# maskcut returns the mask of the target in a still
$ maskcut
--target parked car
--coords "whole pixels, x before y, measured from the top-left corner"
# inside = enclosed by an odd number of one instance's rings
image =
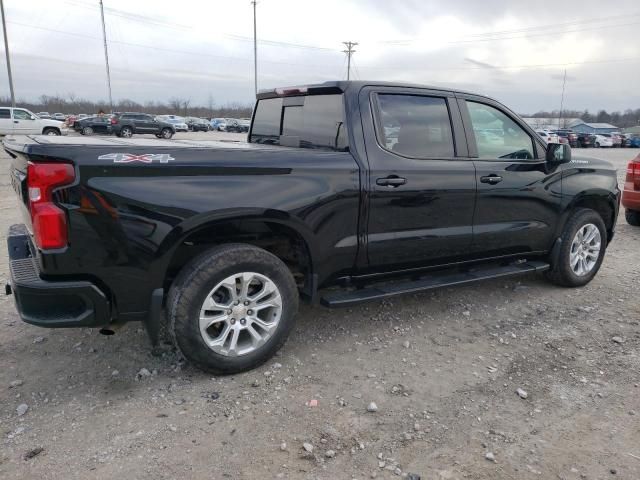
[[[245,123],[238,119],[226,119],[226,132],[232,132],[239,133],[248,132],[250,123]]]
[[[210,124],[204,119],[198,118],[191,120],[189,124],[188,122],[188,127],[190,131],[196,132],[201,131],[206,132],[210,130]]]
[[[604,134],[606,135],[610,135],[612,139],[613,145],[613,147],[618,148],[620,148],[624,146],[624,139],[622,135],[618,132],[614,132],[610,134]]]
[[[68,130],[64,124],[58,121],[50,119],[44,119],[39,117],[30,111],[24,108],[0,107],[0,135],[23,134],[63,135],[67,134]]]
[[[213,130],[220,131],[225,131],[226,129],[226,119],[224,118],[215,118],[211,119],[210,124],[212,126]]]
[[[50,114],[47,112],[40,112],[36,115],[40,118],[43,119],[50,119],[52,118]]]
[[[566,138],[568,142],[572,148],[578,147],[578,136],[573,130],[567,129],[559,129],[554,132],[559,136],[557,137]]]
[[[594,139],[594,145],[596,148],[605,147],[613,147],[613,140],[609,134],[596,134]]]
[[[578,147],[585,148],[595,147],[595,141],[596,140],[595,135],[594,135],[587,133],[579,133],[577,136],[577,141]]]
[[[52,119],[63,122],[67,119],[66,118],[65,114],[61,113],[54,113],[52,117]]]
[[[626,139],[625,141],[625,145],[626,147],[635,148],[640,148],[640,134],[628,134]]]
[[[630,225],[636,226],[640,226],[640,155],[639,155],[628,164],[622,197],[622,205],[625,209],[625,218]]]
[[[90,115],[82,113],[78,115],[78,118],[81,119],[89,117]]]
[[[172,124],[168,122],[148,114],[133,112],[126,112],[124,113],[116,113],[112,115],[110,120],[112,132],[117,136],[128,138],[135,134],[153,134],[159,138],[170,139],[174,135],[176,130]]]
[[[74,122],[74,130],[84,135],[101,134],[113,134],[111,118],[107,116],[95,116],[93,117],[88,117]]]
[[[171,115],[164,115],[157,118],[161,119],[164,122],[171,124],[176,132],[188,132],[189,130],[188,126],[184,118],[179,116]]]
[[[10,284],[20,316],[28,323],[48,327],[102,327],[107,334],[126,321],[142,320],[155,343],[165,308],[169,330],[182,354],[197,366],[210,372],[233,373],[258,366],[277,352],[294,326],[299,299],[334,307],[491,278],[544,271],[550,281],[569,288],[585,285],[595,277],[615,230],[620,196],[614,166],[599,159],[573,158],[569,145],[546,144],[521,118],[500,103],[485,96],[412,85],[339,81],[258,93],[249,143],[157,145],[135,139],[124,142],[105,137],[86,145],[87,138],[72,137],[55,143],[24,137],[5,140],[4,146],[11,154],[11,176],[26,225],[13,226],[8,233]],[[387,127],[397,130],[393,139],[386,138]],[[490,141],[474,132],[493,132]]]
[[[545,142],[550,143],[558,143],[559,139],[558,140],[558,135],[550,131],[546,130],[537,130],[536,132]]]

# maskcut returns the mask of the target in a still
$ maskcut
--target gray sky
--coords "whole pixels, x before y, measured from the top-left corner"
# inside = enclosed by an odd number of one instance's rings
[[[341,41],[358,41],[351,75],[357,79],[394,80],[436,85],[447,85],[493,96],[521,113],[559,108],[563,70],[567,69],[565,108],[621,110],[640,107],[640,43],[637,38],[640,25],[640,3],[636,0],[618,0],[612,9],[600,0],[559,1],[457,0],[259,0],[258,7],[259,89],[346,78],[346,62]],[[172,97],[191,98],[191,105],[208,105],[211,95],[216,105],[253,102],[253,33],[252,12],[249,0],[105,0],[114,99],[165,101]],[[70,94],[94,100],[107,98],[98,0],[5,0],[16,97],[34,99],[43,94]],[[2,46],[0,95],[8,95],[9,90]]]

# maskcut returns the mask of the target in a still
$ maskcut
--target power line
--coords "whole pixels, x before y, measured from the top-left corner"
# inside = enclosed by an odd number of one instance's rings
[[[351,56],[357,51],[352,48],[358,45],[358,43],[356,42],[346,41],[348,42],[342,42],[346,47],[347,49],[342,51],[347,55],[347,80],[350,80],[351,60]]]
[[[252,1],[253,9],[253,30],[254,38],[253,36],[254,56],[254,92],[257,98],[258,88],[258,83],[257,76],[258,78],[257,61],[257,39],[256,6],[257,2],[254,0]]]

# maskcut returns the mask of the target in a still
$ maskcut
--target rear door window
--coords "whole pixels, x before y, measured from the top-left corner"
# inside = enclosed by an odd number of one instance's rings
[[[11,118],[10,111],[8,108],[0,108],[0,119],[9,119]]]
[[[382,147],[399,155],[415,158],[449,158],[455,156],[452,128],[446,99],[441,97],[398,94],[377,94],[378,110],[378,141]]]

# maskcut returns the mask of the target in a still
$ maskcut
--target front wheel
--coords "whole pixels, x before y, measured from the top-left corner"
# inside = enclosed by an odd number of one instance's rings
[[[293,276],[285,264],[279,258],[264,250],[247,244],[230,244],[210,249],[194,259],[183,268],[171,286],[167,301],[168,326],[176,346],[188,360],[201,369],[216,374],[231,374],[254,368],[270,359],[284,343],[293,328],[298,306],[298,292]]]
[[[602,263],[605,253],[607,238],[606,228],[601,216],[594,210],[584,208],[575,211],[568,220],[564,228],[558,253],[546,275],[550,281],[561,286],[574,287],[586,285],[595,277]]]
[[[627,209],[625,211],[625,217],[628,224],[634,226],[640,226],[640,211],[636,211]]]
[[[43,132],[44,135],[53,136],[58,136],[60,135],[60,131],[58,129],[54,128],[45,128]]]
[[[163,128],[160,134],[161,138],[167,139],[171,139],[173,135],[173,134],[172,130],[168,128]]]

